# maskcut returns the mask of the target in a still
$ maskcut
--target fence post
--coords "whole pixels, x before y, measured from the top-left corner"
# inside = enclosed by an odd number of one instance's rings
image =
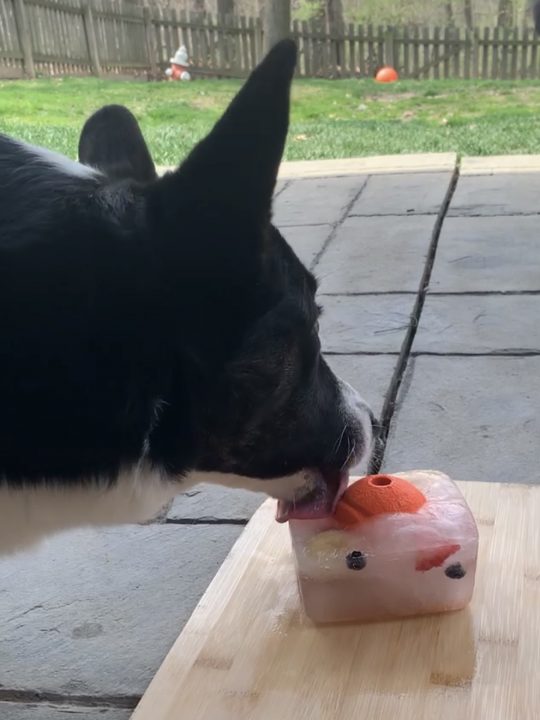
[[[397,65],[395,54],[395,28],[392,26],[388,26],[385,33],[384,38],[384,64],[394,67]]]
[[[478,28],[475,28],[471,31],[472,35],[472,61],[473,65],[472,72],[472,76],[475,80],[480,77],[480,41],[479,32]]]
[[[83,19],[87,44],[88,52],[93,72],[97,77],[101,76],[102,72],[100,62],[96,35],[94,21],[94,16],[91,4],[91,0],[86,0],[83,9]]]
[[[23,53],[24,65],[24,70],[27,76],[33,79],[36,78],[30,29],[28,22],[24,0],[14,0],[14,8],[16,25],[19,43],[19,45]]]
[[[264,39],[264,31],[262,22],[259,16],[256,20],[256,41],[257,63],[259,63],[262,59],[263,55]]]
[[[151,7],[145,5],[143,8],[143,16],[145,36],[147,56],[151,75],[156,79],[158,75],[156,56],[157,56],[156,49],[154,27],[153,27]]]

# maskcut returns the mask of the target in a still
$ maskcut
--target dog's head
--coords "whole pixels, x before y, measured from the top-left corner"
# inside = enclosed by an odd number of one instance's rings
[[[296,60],[295,44],[283,40],[256,69],[210,134],[198,145],[176,171],[144,187],[145,227],[155,244],[163,295],[163,310],[173,358],[167,390],[156,401],[158,416],[147,442],[149,459],[171,473],[260,490],[295,504],[296,516],[328,513],[347,477],[347,469],[371,451],[373,414],[354,390],[335,377],[322,356],[318,332],[319,307],[316,302],[316,283],[271,222],[272,197],[288,129],[290,87]],[[96,162],[107,173],[106,152]],[[115,145],[114,163],[118,164],[119,143]],[[283,519],[291,507],[282,507]]]

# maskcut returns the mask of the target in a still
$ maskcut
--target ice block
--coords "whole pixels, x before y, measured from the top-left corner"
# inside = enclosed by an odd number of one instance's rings
[[[458,610],[470,603],[474,586],[478,545],[478,531],[472,514],[460,490],[448,476],[436,471],[413,471],[394,475],[378,475],[362,478],[348,487],[331,516],[318,519],[290,519],[289,524],[300,592],[306,614],[317,623],[355,621],[362,622]]]

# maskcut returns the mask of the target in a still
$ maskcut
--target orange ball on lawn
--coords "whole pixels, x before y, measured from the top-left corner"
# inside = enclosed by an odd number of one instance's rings
[[[382,67],[377,73],[375,79],[377,82],[384,83],[389,83],[396,82],[399,78],[397,71],[392,67]]]

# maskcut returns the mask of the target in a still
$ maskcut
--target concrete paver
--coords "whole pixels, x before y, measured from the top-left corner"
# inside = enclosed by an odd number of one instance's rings
[[[211,522],[218,520],[226,520],[234,522],[246,522],[266,498],[266,494],[232,489],[210,484],[201,484],[189,489],[187,492],[176,497],[168,514],[168,518],[172,520],[181,520],[194,519],[200,522],[206,521]]]
[[[509,173],[501,174],[497,173],[492,175],[467,176],[461,177],[448,212],[449,216],[500,215],[508,215],[524,213],[538,213],[540,209],[538,200],[540,192],[540,174],[522,173]]]
[[[317,255],[319,254],[333,229],[331,225],[317,225],[315,226],[288,226],[282,227],[282,233],[284,237],[291,246],[299,258],[307,268],[311,268]]]
[[[274,192],[274,197],[275,197],[281,193],[287,186],[290,182],[289,180],[283,179],[279,179],[276,183],[276,184]]]
[[[413,348],[413,352],[452,353],[475,353],[482,354],[497,353],[518,354],[534,352],[540,352],[540,295],[474,295],[442,296],[432,295],[427,298],[420,321]]]
[[[356,388],[371,407],[376,415],[380,415],[383,405],[386,393],[396,365],[397,357],[393,356],[377,355],[372,356],[364,355],[341,355],[325,357],[334,372],[342,379]]]
[[[242,529],[236,526],[199,526],[150,525],[94,530],[80,530],[52,538],[33,551],[0,558],[0,614],[2,630],[0,637],[0,687],[4,690],[32,690],[69,696],[78,695],[95,696],[97,705],[101,696],[130,696],[142,694],[151,678]]]
[[[430,290],[438,292],[491,292],[540,290],[540,245],[538,241],[539,217],[508,216],[509,217],[447,218],[443,225],[430,284]]]
[[[538,439],[540,435],[540,357],[493,357],[479,356],[466,358],[420,357],[411,360],[402,386],[385,456],[384,469],[389,472],[414,468],[436,468],[449,473],[456,479],[498,482],[540,483],[540,470],[538,462]]]
[[[8,703],[0,702],[0,719],[5,720],[124,720],[129,720],[132,710],[102,707],[87,708],[75,705],[57,705],[37,703]]]
[[[361,195],[351,208],[350,215],[395,215],[438,214],[447,195],[453,175],[452,171],[437,173],[411,173],[384,175],[371,175]]]
[[[399,295],[335,296],[321,296],[324,311],[321,320],[321,339],[324,351],[334,353],[395,353],[399,352],[408,329],[415,300],[415,294],[397,294]]]
[[[304,225],[333,224],[341,218],[347,207],[362,189],[366,182],[367,176],[354,175],[340,178],[315,178],[292,181],[281,194],[277,197],[274,208],[274,222],[278,227],[283,228],[293,225]]]
[[[347,293],[414,292],[418,291],[426,259],[431,243],[436,220],[434,216],[396,218],[376,217],[350,217],[341,225],[314,270],[320,279],[320,292],[325,293],[340,294]]]

